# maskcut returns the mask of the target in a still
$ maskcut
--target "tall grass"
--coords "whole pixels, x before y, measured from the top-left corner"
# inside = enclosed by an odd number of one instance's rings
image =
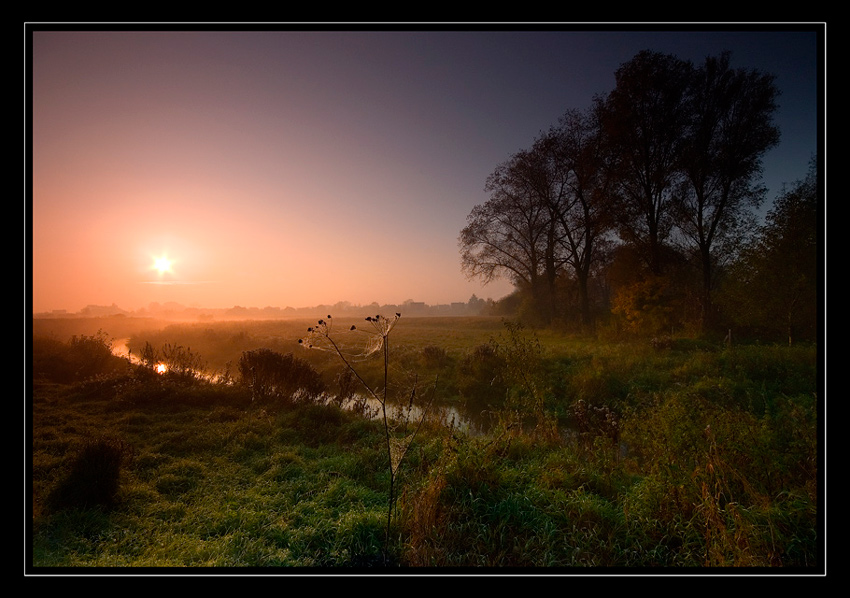
[[[45,359],[32,387],[32,565],[39,567],[310,567],[372,569],[376,567],[527,568],[671,568],[725,568],[817,572],[824,566],[818,506],[821,492],[818,358],[817,347],[723,346],[678,339],[664,345],[641,342],[591,344],[571,338],[491,325],[473,329],[463,346],[464,323],[455,323],[450,347],[425,334],[407,332],[408,344],[401,343],[403,325],[393,329],[394,351],[388,362],[434,374],[455,404],[480,402],[501,416],[490,432],[470,436],[451,426],[425,425],[405,441],[404,467],[392,468],[385,425],[324,401],[253,400],[250,387],[234,381],[183,380],[124,365],[115,370],[109,364],[86,380],[52,377]],[[85,443],[108,437],[127,450],[108,501],[57,501]],[[355,367],[380,398],[393,390],[394,368],[363,361]],[[553,425],[555,433],[539,434],[538,415]],[[387,535],[387,506],[394,497],[392,535]],[[527,425],[512,425],[518,412],[530,418]],[[108,459],[90,469],[114,471]],[[40,354],[65,352],[54,342]],[[189,338],[173,338],[172,346],[189,346]]]

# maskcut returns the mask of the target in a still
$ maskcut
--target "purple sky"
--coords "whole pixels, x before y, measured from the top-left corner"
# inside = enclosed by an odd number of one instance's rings
[[[157,31],[96,32],[35,30],[32,48],[32,297],[34,312],[116,303],[131,310],[170,300],[201,307],[313,305],[347,300],[355,304],[467,301],[472,294],[497,299],[512,290],[506,281],[484,286],[464,279],[456,241],[472,207],[485,201],[484,181],[499,163],[530,144],[568,109],[588,107],[595,96],[613,88],[615,69],[645,48],[697,61],[730,49],[733,66],[759,69],[777,75],[781,144],[765,156],[765,180],[771,202],[784,184],[802,179],[819,142],[819,64],[817,34],[792,28],[760,31],[360,31]],[[153,271],[154,258],[165,255],[174,263],[170,272]]]

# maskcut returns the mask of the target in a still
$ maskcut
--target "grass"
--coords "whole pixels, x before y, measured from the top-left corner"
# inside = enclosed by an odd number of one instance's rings
[[[181,567],[270,571],[269,567],[372,571],[387,566],[413,570],[567,570],[597,567],[610,571],[657,568],[685,571],[722,568],[814,572],[824,567],[819,512],[818,348],[740,345],[732,348],[679,340],[659,350],[644,342],[594,342],[522,330],[528,344],[535,335],[540,345],[533,392],[523,394],[509,373],[504,379],[507,396],[489,397],[499,417],[488,434],[468,436],[432,423],[414,438],[399,472],[388,564],[384,560],[389,480],[384,427],[330,404],[252,399],[249,387],[136,376],[127,368],[87,380],[52,382],[45,368],[34,375],[31,394],[32,494],[28,541],[34,571],[64,571],[66,567],[101,568]],[[393,332],[394,365],[441,376],[443,402],[465,404],[462,362],[490,340],[507,356],[512,339],[501,324],[491,319],[402,319]],[[121,461],[115,500],[96,505],[50,502],[49,497],[68,480],[85,446],[96,438],[108,438],[132,449],[132,458]],[[543,410],[562,427],[557,437],[520,425],[506,412],[522,406]],[[586,417],[580,434],[570,431],[579,401],[594,413],[616,415],[616,435],[611,434],[610,420]],[[261,346],[256,341],[279,322],[245,325],[244,351]],[[192,327],[168,340],[205,355]],[[204,334],[232,338],[230,329]],[[49,354],[62,357],[53,339]]]

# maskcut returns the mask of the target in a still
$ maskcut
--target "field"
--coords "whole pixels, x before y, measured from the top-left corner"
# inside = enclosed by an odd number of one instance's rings
[[[62,572],[71,567],[96,568],[231,568],[237,572],[314,571],[568,572],[573,570],[706,572],[720,570],[818,573],[825,565],[819,504],[820,382],[818,347],[715,343],[690,339],[585,339],[532,330],[494,318],[401,318],[389,334],[387,369],[379,353],[351,363],[364,384],[381,391],[386,373],[389,403],[416,404],[433,416],[422,423],[364,417],[370,406],[354,400],[355,409],[340,407],[365,392],[336,353],[303,348],[317,319],[138,326],[126,321],[116,333],[95,320],[76,330],[69,322],[35,323],[27,407],[31,422],[31,506],[27,534],[32,572]],[[132,356],[145,356],[145,349],[194,367],[162,374],[111,354],[113,338],[127,339]],[[354,351],[369,340],[370,323],[361,318],[332,319],[331,337]],[[260,356],[275,357],[278,365],[259,393]],[[451,419],[485,416],[486,425],[470,434]],[[387,454],[388,438],[407,452]]]

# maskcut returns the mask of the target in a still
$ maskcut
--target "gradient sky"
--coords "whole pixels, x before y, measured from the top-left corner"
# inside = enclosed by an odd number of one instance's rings
[[[461,273],[457,238],[472,208],[488,199],[483,188],[487,176],[514,153],[527,147],[568,109],[589,107],[594,96],[613,88],[615,69],[645,48],[697,61],[730,49],[733,65],[775,73],[781,93],[777,118],[783,141],[765,157],[765,178],[771,202],[783,186],[804,178],[810,157],[818,148],[819,72],[818,41],[814,31],[767,31],[455,31],[218,31],[32,32],[32,160],[31,247],[32,307],[35,312],[113,304],[129,311],[168,301],[206,308],[285,306],[299,307],[348,301],[354,304],[467,301],[472,294],[498,299],[512,290],[506,281],[482,286]],[[173,270],[161,275],[152,268],[156,256],[173,259]]]

